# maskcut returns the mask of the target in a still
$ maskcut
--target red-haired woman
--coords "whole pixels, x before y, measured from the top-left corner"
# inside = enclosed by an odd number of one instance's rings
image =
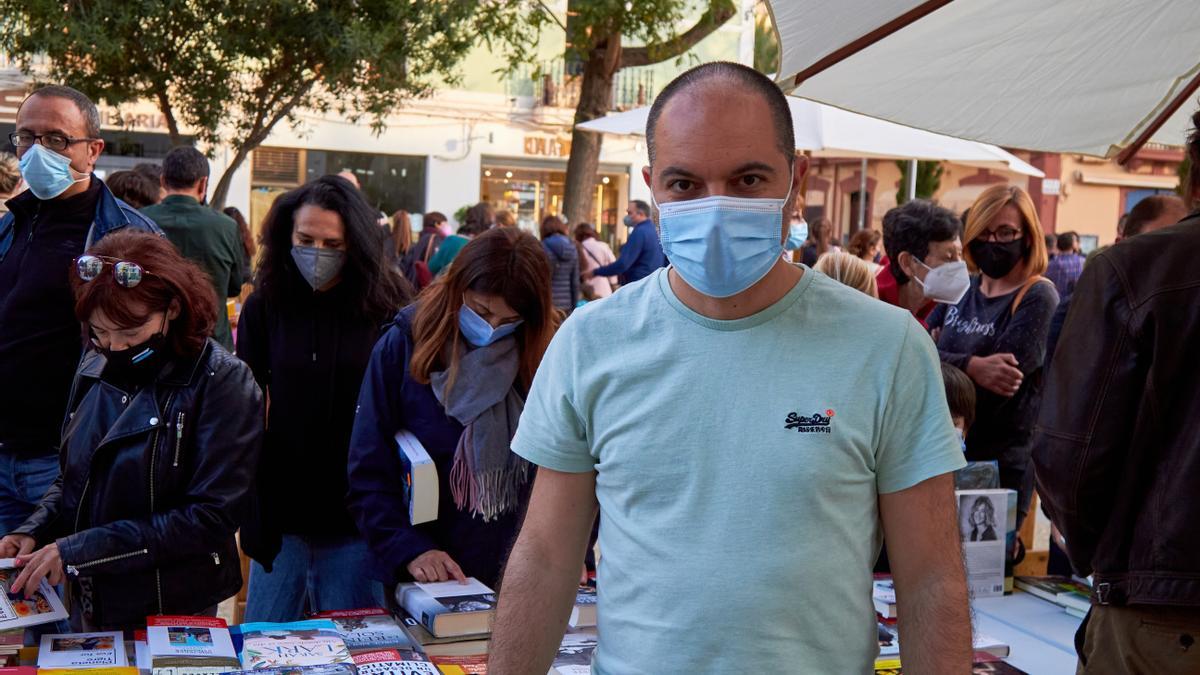
[[[409,581],[430,582],[472,576],[491,586],[497,582],[504,557],[517,531],[521,508],[527,498],[533,467],[509,450],[527,391],[557,325],[549,283],[549,265],[539,241],[515,228],[496,228],[481,235],[464,247],[447,274],[428,288],[413,306],[403,310],[376,345],[363,382],[349,452],[349,508],[383,567],[384,582]],[[402,429],[412,433],[426,449],[437,468],[440,498],[436,520],[414,526],[409,520],[403,487],[403,471],[394,436]]]
[[[78,366],[62,435],[60,475],[29,520],[0,541],[0,557],[15,557],[22,571],[12,585],[13,592],[31,592],[44,577],[52,584],[68,582],[74,630],[122,630],[141,626],[150,614],[215,614],[217,604],[239,591],[242,581],[234,536],[253,477],[263,433],[262,398],[249,368],[210,339],[217,310],[211,286],[200,268],[180,255],[165,238],[124,230],[107,236],[77,260],[72,275],[76,315],[91,335],[91,345]]]

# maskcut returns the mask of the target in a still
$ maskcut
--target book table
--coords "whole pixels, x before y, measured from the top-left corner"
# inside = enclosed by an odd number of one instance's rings
[[[1010,657],[1004,659],[1014,666],[1033,675],[1072,675],[1075,671],[1077,658],[1074,646],[1074,635],[1082,620],[1064,612],[1062,607],[1018,590],[1009,596],[977,599],[972,602],[976,630],[1008,643],[1011,649]]]

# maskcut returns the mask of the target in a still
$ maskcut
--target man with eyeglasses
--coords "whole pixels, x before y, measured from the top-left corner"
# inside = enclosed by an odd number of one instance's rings
[[[106,235],[127,226],[162,234],[154,223],[116,198],[92,172],[105,144],[99,137],[99,113],[94,103],[78,90],[58,85],[39,88],[23,102],[17,113],[16,131],[9,137],[20,161],[20,172],[29,189],[6,202],[10,210],[0,221],[0,534],[9,532],[24,522],[58,474],[58,441],[68,393],[83,344],[81,327],[74,316],[69,277],[73,260]]]

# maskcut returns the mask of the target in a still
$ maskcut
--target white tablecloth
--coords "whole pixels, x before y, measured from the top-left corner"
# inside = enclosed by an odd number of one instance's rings
[[[1076,662],[1074,635],[1082,620],[1068,614],[1059,606],[1018,590],[1009,596],[973,600],[976,630],[1010,644],[1011,652],[1007,662],[1033,675],[1070,675],[1075,672]]]

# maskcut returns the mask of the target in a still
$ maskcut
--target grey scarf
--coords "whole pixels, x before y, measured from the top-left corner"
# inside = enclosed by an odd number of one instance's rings
[[[450,478],[451,491],[457,506],[482,516],[485,523],[517,509],[522,488],[529,479],[530,463],[510,451],[510,446],[525,402],[513,387],[519,371],[519,353],[515,338],[507,337],[487,346],[468,350],[459,343],[459,370],[450,392],[446,391],[449,375],[446,371],[430,373],[433,392],[448,414],[464,426],[456,450]]]

